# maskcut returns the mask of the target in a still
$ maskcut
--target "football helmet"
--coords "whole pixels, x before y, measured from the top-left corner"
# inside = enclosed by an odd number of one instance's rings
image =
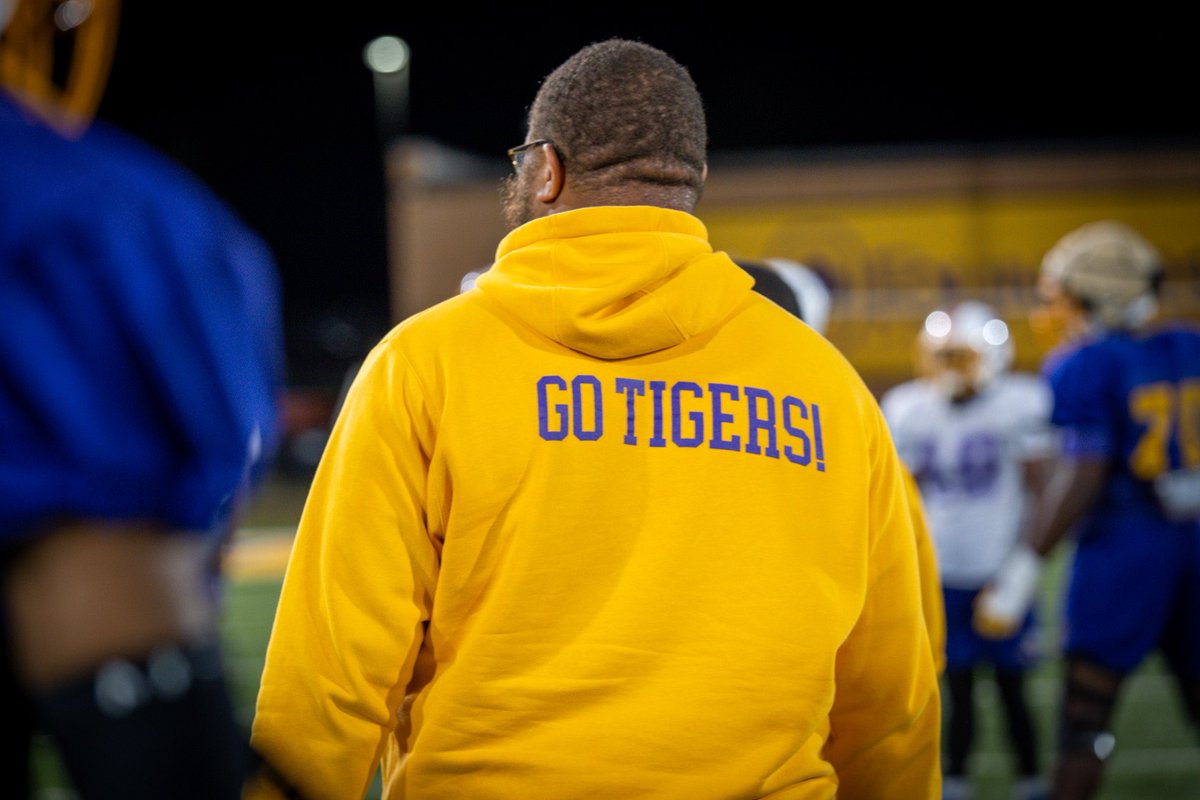
[[[119,24],[120,0],[0,0],[0,85],[19,96],[49,122],[68,135],[81,133],[94,117],[104,93],[111,69]]]
[[[824,334],[828,325],[832,302],[832,293],[824,278],[816,271],[801,263],[786,258],[772,258],[760,259],[734,258],[735,262],[756,280],[753,289],[805,322],[817,332]]]
[[[980,391],[995,378],[1010,369],[1013,358],[1013,344],[1007,325],[986,302],[967,300],[948,308],[938,308],[927,316],[917,339],[918,374],[933,383],[948,399],[959,399]]]
[[[1157,310],[1156,293],[1163,276],[1162,260],[1156,249],[1136,231],[1127,225],[1113,220],[1102,220],[1083,225],[1062,237],[1044,256],[1041,266],[1041,282],[1059,287],[1078,301],[1090,323],[1103,328],[1131,329],[1142,326]]]
[[[786,258],[768,258],[764,261],[777,273],[795,294],[800,311],[800,317],[818,332],[824,333],[827,328],[831,309],[832,299],[829,287],[818,273],[804,264]]]

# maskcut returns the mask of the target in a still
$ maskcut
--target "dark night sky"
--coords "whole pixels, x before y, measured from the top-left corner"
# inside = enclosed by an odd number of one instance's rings
[[[449,12],[414,11],[412,2],[347,2],[308,7],[220,0],[186,5],[126,0],[116,58],[100,115],[158,146],[200,175],[266,237],[280,263],[296,371],[303,371],[305,337],[323,316],[357,313],[368,339],[379,332],[387,313],[382,161],[370,74],[362,62],[362,47],[376,35],[404,37],[412,49],[410,132],[502,161],[504,149],[523,139],[522,118],[542,76],[583,44],[617,34],[661,46],[689,67],[707,103],[712,153],[761,148],[812,149],[862,146],[1130,142],[1161,139],[1199,141],[1197,122],[1190,120],[1199,70],[1183,37],[1191,25],[1162,15],[1104,20],[1094,10],[1086,20],[1014,19],[1015,7],[973,8],[973,17],[882,17],[862,7],[815,12],[805,6],[735,2],[671,13],[654,4],[505,3],[478,10],[444,2]]]

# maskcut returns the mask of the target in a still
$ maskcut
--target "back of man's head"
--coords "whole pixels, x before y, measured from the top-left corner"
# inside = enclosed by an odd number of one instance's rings
[[[575,189],[594,195],[598,202],[625,204],[647,203],[689,210],[698,202],[705,175],[707,131],[702,99],[688,71],[665,52],[641,42],[613,38],[581,49],[545,78],[530,110],[529,137],[552,139],[562,159],[568,180]]]

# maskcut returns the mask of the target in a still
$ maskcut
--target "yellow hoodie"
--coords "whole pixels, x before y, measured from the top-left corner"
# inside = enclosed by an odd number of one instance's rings
[[[690,214],[650,207],[601,207],[570,211],[529,222],[501,241],[494,265],[471,290],[401,322],[371,352],[350,390],[313,483],[289,564],[267,656],[253,729],[254,745],[309,798],[361,798],[381,761],[387,798],[844,798],[922,800],[940,797],[938,680],[922,613],[916,544],[899,461],[875,401],[855,371],[822,336],[751,289],[753,279],[709,245],[704,225]]]

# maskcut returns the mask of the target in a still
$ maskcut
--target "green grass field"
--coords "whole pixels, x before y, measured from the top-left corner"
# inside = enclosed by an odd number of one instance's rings
[[[1170,679],[1156,657],[1142,666],[1130,679],[1118,707],[1115,729],[1117,744],[1099,800],[1200,800],[1200,745],[1185,719]],[[278,575],[237,576],[229,582],[224,621],[225,646],[236,700],[243,723],[249,726],[280,585]],[[1043,603],[1044,617],[1049,622],[1044,631],[1047,657],[1029,681],[1029,697],[1035,709],[1046,766],[1052,765],[1055,716],[1061,670],[1055,650],[1058,593],[1068,552],[1064,550],[1049,565]],[[1004,743],[999,701],[990,682],[982,682],[977,698],[980,726],[972,768],[977,800],[1009,800],[1011,766]],[[303,488],[284,484],[275,487],[248,518],[247,541],[252,541],[259,527],[277,531],[294,525]],[[38,769],[42,789],[38,800],[70,800],[73,796],[44,743]],[[371,798],[379,797],[378,780]]]

